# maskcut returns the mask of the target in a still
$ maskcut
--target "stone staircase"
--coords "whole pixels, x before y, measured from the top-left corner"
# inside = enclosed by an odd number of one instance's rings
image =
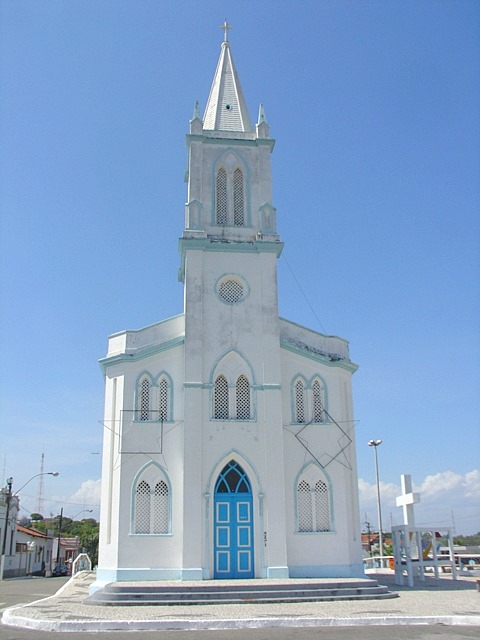
[[[209,581],[190,583],[181,582],[147,583],[111,583],[89,596],[84,603],[93,605],[136,606],[160,605],[167,606],[238,604],[287,603],[378,599],[397,598],[397,593],[388,591],[387,587],[379,585],[377,581],[369,579],[295,580],[277,581],[266,581],[252,579],[239,581]]]

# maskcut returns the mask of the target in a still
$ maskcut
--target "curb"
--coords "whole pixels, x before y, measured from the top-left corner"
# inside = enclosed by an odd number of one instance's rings
[[[350,618],[303,618],[283,617],[205,620],[191,619],[149,620],[127,620],[123,621],[113,620],[72,620],[68,621],[56,620],[47,620],[28,618],[11,614],[24,607],[12,607],[5,610],[2,617],[2,624],[12,627],[18,627],[33,630],[56,632],[91,631],[141,631],[164,630],[221,630],[251,628],[286,627],[312,627],[393,626],[430,625],[463,626],[480,626],[480,615],[438,616],[386,616]]]

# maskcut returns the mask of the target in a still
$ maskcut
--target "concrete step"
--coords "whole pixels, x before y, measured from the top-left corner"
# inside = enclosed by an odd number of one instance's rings
[[[112,583],[88,597],[85,603],[98,605],[137,606],[162,605],[166,606],[183,605],[299,602],[380,599],[398,597],[396,593],[388,591],[387,587],[379,585],[377,580],[321,582],[309,581],[308,583],[290,582],[270,584],[250,580],[240,584],[219,584],[214,582],[193,584],[183,583],[152,584]]]

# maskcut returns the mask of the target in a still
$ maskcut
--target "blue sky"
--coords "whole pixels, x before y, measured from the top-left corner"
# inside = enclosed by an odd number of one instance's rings
[[[453,517],[459,534],[480,531],[479,343],[480,5],[475,1],[268,1],[80,0],[3,1],[0,6],[1,169],[1,457],[2,479],[14,476],[14,491],[40,470],[41,452],[45,452],[45,470],[59,470],[60,477],[44,479],[45,513],[75,514],[98,503],[104,384],[97,360],[106,354],[107,336],[119,330],[140,328],[183,311],[183,288],[177,281],[177,240],[183,228],[186,187],[183,180],[186,161],[184,138],[196,99],[204,108],[223,39],[219,26],[228,17],[232,51],[253,120],[262,101],[276,144],[272,160],[278,227],[286,246],[278,264],[280,314],[294,322],[350,340],[351,358],[361,366],[353,378],[361,511],[376,527],[375,478],[371,438],[382,438],[379,455],[384,525],[400,521],[401,511],[394,506],[402,473],[409,473],[422,496],[416,522],[449,525]],[[37,509],[38,480],[33,480],[20,495],[27,514]]]

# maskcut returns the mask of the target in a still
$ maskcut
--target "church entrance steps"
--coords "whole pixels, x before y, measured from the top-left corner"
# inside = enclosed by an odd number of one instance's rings
[[[389,591],[387,587],[379,585],[376,580],[344,579],[346,580],[298,581],[275,582],[256,580],[228,581],[210,581],[191,583],[170,582],[166,583],[110,583],[87,598],[85,603],[95,605],[128,606],[140,606],[157,605],[172,606],[176,605],[277,603],[281,602],[290,603],[353,600],[384,599],[398,597],[397,593]]]

